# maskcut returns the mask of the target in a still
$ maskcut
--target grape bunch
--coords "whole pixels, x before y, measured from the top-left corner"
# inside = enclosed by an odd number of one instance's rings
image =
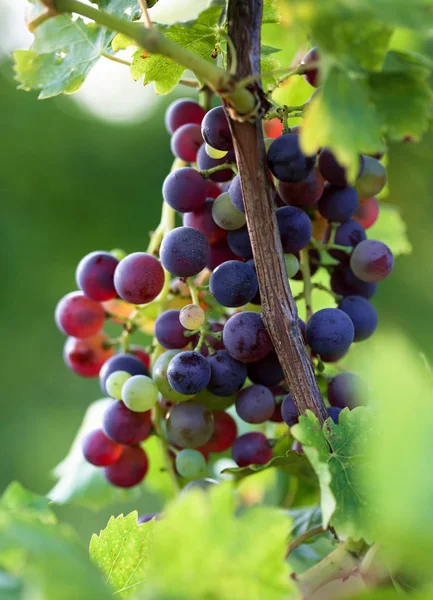
[[[170,105],[164,117],[176,163],[161,187],[165,210],[175,212],[183,224],[170,228],[163,222],[154,234],[147,252],[94,251],[83,258],[76,269],[77,290],[60,299],[54,314],[58,328],[68,336],[63,354],[67,366],[82,377],[99,377],[102,392],[111,399],[99,428],[88,433],[81,444],[86,461],[102,469],[107,481],[118,487],[133,487],[143,480],[150,466],[143,444],[152,434],[161,437],[172,471],[181,480],[202,480],[217,457],[230,455],[238,467],[267,464],[272,458],[275,437],[299,421],[294,401],[260,312],[261,299],[252,246],[246,222],[246,210],[229,124],[222,105],[206,111],[192,99],[179,99]],[[314,312],[308,306],[306,322],[298,322],[318,377],[325,382],[329,416],[336,423],[340,411],[366,402],[365,385],[355,373],[342,372],[335,376],[327,375],[328,363],[335,363],[345,356],[352,344],[368,339],[377,328],[377,314],[370,301],[380,281],[389,275],[393,266],[393,254],[382,241],[367,239],[366,231],[378,219],[379,205],[376,196],[386,184],[386,173],[378,157],[360,156],[357,182],[348,182],[345,170],[330,148],[323,148],[317,156],[306,156],[301,149],[299,128],[287,129],[270,121],[265,124],[267,155],[276,219],[284,255],[288,279],[304,282],[306,293],[321,272],[330,282],[319,286],[327,289],[336,305]],[[158,315],[153,324],[153,340],[146,348],[132,344],[133,335],[148,326],[148,305],[154,306]],[[305,59],[305,76],[314,87],[321,80],[316,68],[306,68],[314,53]],[[102,331],[105,324],[122,326],[121,334],[114,339]]]

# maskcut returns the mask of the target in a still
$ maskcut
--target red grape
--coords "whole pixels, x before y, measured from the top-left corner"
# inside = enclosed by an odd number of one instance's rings
[[[149,437],[152,428],[151,411],[141,412],[135,412],[128,409],[125,404],[121,401],[114,400],[108,407],[105,412],[103,418],[103,429],[107,436],[114,441],[120,444],[129,445],[133,445],[145,440]]]
[[[119,262],[113,255],[107,252],[99,251],[95,251],[85,256],[78,265],[76,272],[76,280],[79,288],[91,299],[101,302],[115,298],[117,294],[114,284],[114,272]]]
[[[101,304],[89,298],[79,291],[69,293],[61,299],[57,305],[55,312],[55,320],[58,328],[67,335],[79,338],[85,338],[96,334],[102,329],[105,319],[105,312]]]
[[[102,429],[97,429],[87,434],[83,440],[82,444],[83,454],[85,458],[90,464],[101,467],[102,466],[108,466],[116,462],[120,457],[122,453],[123,447],[106,436]]]
[[[158,259],[151,255],[143,252],[136,252],[125,257],[119,264],[116,269],[114,276],[114,282],[117,292],[122,299],[132,304],[145,304],[150,302],[156,298],[162,290],[164,285],[164,271]]]
[[[214,431],[209,441],[203,446],[199,448],[200,452],[206,454],[210,452],[218,453],[223,452],[231,447],[236,439],[237,435],[237,426],[235,420],[227,413],[223,411],[213,411],[214,425]]]
[[[166,111],[165,118],[165,123],[168,133],[172,134],[180,127],[186,124],[194,123],[195,124],[200,125],[206,113],[203,107],[195,101],[190,99],[183,98],[175,101],[170,104]]]
[[[360,223],[363,227],[365,229],[372,227],[377,220],[379,215],[379,204],[376,198],[374,196],[368,198],[360,199],[358,209],[354,215],[353,219]]]
[[[70,369],[75,373],[83,377],[97,377],[103,365],[114,353],[114,349],[108,345],[109,337],[103,333],[99,333],[87,338],[81,339],[70,337],[66,341],[63,354],[65,362]]]
[[[129,488],[139,484],[144,478],[148,469],[148,459],[146,454],[142,448],[137,445],[132,447],[125,447],[119,460],[112,465],[105,468],[104,473],[107,480],[113,485],[117,487]]]
[[[263,465],[270,461],[272,457],[272,450],[266,437],[262,432],[249,432],[236,439],[232,447],[232,454],[233,458],[240,468],[254,464]]]
[[[171,140],[171,148],[173,155],[186,162],[192,163],[196,161],[198,151],[203,142],[200,125],[194,124],[185,124],[176,130]]]

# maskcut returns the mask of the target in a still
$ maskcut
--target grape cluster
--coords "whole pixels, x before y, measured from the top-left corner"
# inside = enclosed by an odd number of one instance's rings
[[[77,266],[76,279],[79,290],[66,295],[57,305],[55,316],[59,329],[68,336],[64,351],[65,362],[78,376],[99,377],[102,392],[111,398],[100,427],[83,439],[83,453],[87,461],[102,469],[107,480],[115,486],[130,487],[141,483],[148,469],[148,459],[142,445],[151,434],[163,437],[174,472],[182,478],[197,479],[205,476],[210,455],[230,452],[239,467],[265,464],[273,457],[272,436],[281,423],[292,426],[299,420],[293,398],[260,313],[260,291],[246,219],[244,200],[228,121],[221,105],[206,111],[192,99],[180,99],[169,106],[165,119],[173,153],[182,166],[169,173],[162,186],[164,202],[181,216],[183,225],[164,231],[160,244],[147,252],[91,252]],[[330,149],[324,147],[318,156],[306,156],[301,149],[298,128],[286,131],[267,122],[265,130],[274,136],[266,142],[277,224],[285,258],[287,277],[302,281],[324,270],[330,274],[329,290],[337,305],[308,315],[308,322],[298,321],[318,376],[327,381],[328,416],[337,423],[339,411],[365,403],[364,384],[356,374],[344,372],[327,378],[324,364],[339,361],[353,344],[371,337],[377,326],[377,314],[370,301],[378,285],[392,270],[394,260],[388,247],[380,241],[367,239],[366,231],[378,218],[379,206],[375,196],[385,186],[386,172],[377,157],[360,156],[357,183],[347,182],[345,170]],[[142,327],[142,313],[153,302],[159,313],[154,323],[153,343],[147,348],[131,345],[131,336]],[[107,321],[123,325],[123,332],[114,340],[101,331]],[[320,81],[316,66],[304,75],[314,86]],[[316,50],[303,63],[318,59]],[[240,425],[248,432],[238,435]]]

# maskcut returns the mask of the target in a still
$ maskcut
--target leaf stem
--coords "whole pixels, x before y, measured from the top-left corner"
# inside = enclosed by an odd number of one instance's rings
[[[206,178],[207,178],[212,174],[223,170],[230,169],[235,173],[237,173],[237,168],[235,164],[236,163],[224,163],[219,165],[218,165],[209,169],[199,171],[202,176]]]
[[[101,56],[113,62],[119,63],[120,64],[125,65],[129,67],[131,66],[131,62],[120,58],[116,56],[103,52],[102,54],[101,52]]]
[[[294,539],[289,545],[287,550],[286,557],[287,557],[298,547],[304,543],[311,538],[324,532],[324,529],[321,525],[316,527],[301,534]]]

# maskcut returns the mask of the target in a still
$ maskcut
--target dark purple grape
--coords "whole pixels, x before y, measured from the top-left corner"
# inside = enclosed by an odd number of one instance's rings
[[[324,181],[317,169],[313,169],[309,174],[305,180],[296,183],[278,182],[278,193],[284,204],[303,208],[315,206],[322,195],[324,188]]]
[[[329,382],[327,391],[329,403],[333,406],[341,409],[346,408],[352,409],[357,407],[366,403],[366,396],[367,392],[364,380],[357,374],[349,372],[345,372],[337,375]]]
[[[98,333],[93,336],[82,339],[72,337],[68,337],[64,346],[63,356],[66,364],[75,374],[84,377],[97,377],[104,363],[113,356],[115,350],[110,346],[108,336],[102,333]]]
[[[106,381],[111,374],[117,371],[124,371],[128,373],[132,376],[139,375],[149,376],[149,372],[143,362],[137,357],[131,354],[119,353],[106,360],[99,373],[101,389],[107,395],[106,385]]]
[[[253,254],[251,242],[247,226],[244,226],[239,229],[233,230],[227,232],[227,241],[228,245],[233,252],[238,256],[246,260],[253,258]]]
[[[301,65],[305,66],[306,68],[303,75],[305,80],[312,86],[316,88],[319,86],[319,70],[316,66],[309,68],[308,67],[313,64],[319,62],[319,54],[317,48],[313,46],[307,53],[301,61]]]
[[[212,216],[212,207],[214,200],[213,198],[207,198],[202,206],[193,212],[188,212],[183,215],[183,226],[192,227],[200,231],[206,238],[210,244],[214,244],[226,239],[226,231],[217,225]]]
[[[248,364],[248,378],[254,383],[263,385],[269,387],[275,386],[283,380],[284,376],[277,355],[271,351],[270,353],[259,361]]]
[[[114,273],[119,261],[111,253],[100,251],[95,251],[85,256],[78,265],[76,272],[76,279],[78,287],[90,298],[99,302],[109,300],[116,297],[117,293],[114,284]]]
[[[167,372],[168,382],[175,391],[182,394],[191,396],[196,394],[208,386],[211,374],[211,369],[207,359],[197,352],[191,351],[185,351],[174,356],[169,365]]]
[[[203,107],[195,101],[187,98],[182,98],[171,103],[167,109],[165,115],[165,125],[169,134],[173,134],[178,128],[186,124],[194,123],[195,124],[200,125],[206,113]]]
[[[238,416],[246,422],[253,424],[263,423],[271,418],[274,412],[275,404],[273,393],[265,386],[256,384],[245,388],[238,394],[235,405]]]
[[[319,155],[318,165],[321,175],[331,184],[338,187],[345,187],[349,184],[346,175],[346,170],[337,160],[331,150],[325,147],[321,151]],[[364,167],[364,158],[361,154],[360,159],[360,165],[358,177],[362,174]]]
[[[185,336],[186,328],[185,329],[179,320],[180,311],[175,309],[170,309],[159,315],[155,321],[154,334],[157,340],[164,348],[171,349],[180,349],[185,347],[193,338]]]
[[[205,268],[209,258],[210,251],[208,242],[203,234],[199,231],[191,227],[178,227],[167,234],[163,239],[160,250],[160,257],[163,267],[171,274],[181,277],[188,277],[196,275]]]
[[[200,209],[203,205],[207,196],[207,182],[195,169],[188,167],[173,170],[166,178],[164,182],[162,191],[164,199],[170,207],[181,213],[186,213]]]
[[[290,206],[286,206],[276,209],[276,216],[282,244],[285,253],[294,253],[298,252],[308,244],[312,235],[312,225],[308,216],[305,212],[298,208]]]
[[[223,106],[219,106],[207,112],[202,122],[202,135],[204,139],[211,147],[221,151],[227,151],[232,150],[233,146],[232,138],[230,130],[229,123],[224,110]]]
[[[223,342],[226,349],[232,357],[243,362],[254,362],[263,358],[272,350],[272,344],[271,340],[260,315],[253,312],[243,312],[234,315],[228,320],[223,329]]]
[[[286,133],[275,139],[269,147],[267,155],[268,165],[273,175],[280,181],[282,181],[294,183],[305,180],[313,169],[315,164],[316,156],[305,156],[300,149],[298,133]]]
[[[325,187],[324,192],[318,203],[318,210],[322,217],[332,222],[344,222],[349,220],[355,213],[358,207],[358,194],[354,188],[350,186],[342,188],[327,184]]]
[[[351,320],[342,310],[331,308],[326,308],[314,313],[307,323],[306,332],[307,342],[313,352],[321,357],[324,361],[332,361],[340,359],[348,350],[354,339],[354,328]]]
[[[235,163],[234,153],[230,152],[224,157],[219,159],[215,159],[208,156],[204,143],[200,148],[197,155],[197,166],[200,171],[207,170],[226,163]],[[209,177],[210,180],[218,183],[227,182],[232,179],[234,174],[232,169],[225,169],[212,173]]]
[[[105,320],[105,312],[102,305],[86,296],[80,291],[68,293],[58,303],[55,310],[55,321],[58,328],[67,335],[77,338],[85,338],[97,334],[103,327]]]
[[[376,330],[378,323],[378,318],[376,310],[368,300],[360,296],[347,296],[339,303],[338,308],[347,314],[350,318],[354,327],[354,341],[357,342],[368,339]]]
[[[139,484],[144,478],[148,469],[148,462],[147,455],[141,447],[137,446],[124,448],[121,456],[117,462],[110,466],[104,468],[104,476],[111,484],[117,487],[129,488]]]
[[[191,123],[183,125],[176,130],[171,139],[171,151],[176,157],[186,162],[191,163],[196,161],[198,151],[203,142],[200,125]]]
[[[211,438],[214,428],[213,417],[212,413],[209,409],[198,403],[193,401],[186,401],[178,404],[171,410],[167,419],[167,431],[168,439],[173,443],[182,448],[197,448],[207,443]]]
[[[365,282],[355,276],[349,265],[342,264],[333,271],[330,282],[331,288],[337,295],[346,296],[357,295],[369,299],[375,294],[378,284]]]
[[[284,399],[281,406],[281,414],[284,421],[289,427],[291,427],[298,423],[299,418],[298,413],[291,394],[288,394]]]
[[[337,228],[334,242],[335,244],[354,248],[361,242],[366,239],[366,233],[362,226],[357,221],[350,219],[343,223]],[[342,250],[329,250],[329,254],[334,258],[338,260],[344,260],[347,258],[347,254]],[[325,240],[329,239],[329,229],[325,234]]]
[[[114,282],[117,293],[124,300],[132,304],[146,304],[152,301],[159,295],[163,288],[164,284],[164,271],[158,259],[151,255],[143,252],[137,252],[127,256],[119,262],[114,275]]]
[[[272,450],[266,437],[263,433],[257,432],[249,432],[237,438],[232,447],[232,457],[239,467],[245,467],[254,464],[263,465],[269,462],[272,458]]]
[[[103,418],[103,430],[108,437],[115,442],[125,445],[134,445],[143,441],[149,437],[152,429],[151,411],[141,412],[135,412],[128,409],[122,401],[114,400],[108,407],[105,412]]]
[[[258,290],[258,283],[256,275],[252,268],[248,264],[233,260],[225,262],[216,268],[211,275],[209,283],[210,291],[222,306],[234,308],[242,306],[246,304],[255,297]]]
[[[233,395],[241,389],[245,382],[247,375],[247,368],[245,364],[231,357],[226,350],[219,350],[207,359],[211,369],[211,375],[209,383],[207,387],[209,391],[218,396],[227,397]]]
[[[388,246],[382,242],[377,240],[364,240],[356,247],[351,256],[350,262],[350,266],[355,275],[363,281],[371,283],[376,283],[386,278],[392,271],[394,264],[394,258],[392,253]]]
[[[230,184],[228,191],[231,200],[236,209],[241,212],[245,214],[245,209],[242,191],[240,177],[238,173],[233,179]]]
[[[334,423],[337,424],[338,424],[339,420],[339,416],[342,409],[340,408],[335,407],[331,407],[327,409],[328,414],[328,418],[331,418]]]
[[[111,465],[119,459],[122,453],[123,447],[110,439],[105,434],[100,428],[87,434],[83,440],[82,445],[83,454],[86,461],[93,465],[98,467]]]
[[[215,269],[220,265],[228,261],[234,260],[241,261],[240,257],[236,256],[228,246],[225,239],[217,243],[210,245],[210,253],[208,261],[206,266],[211,270]]]

